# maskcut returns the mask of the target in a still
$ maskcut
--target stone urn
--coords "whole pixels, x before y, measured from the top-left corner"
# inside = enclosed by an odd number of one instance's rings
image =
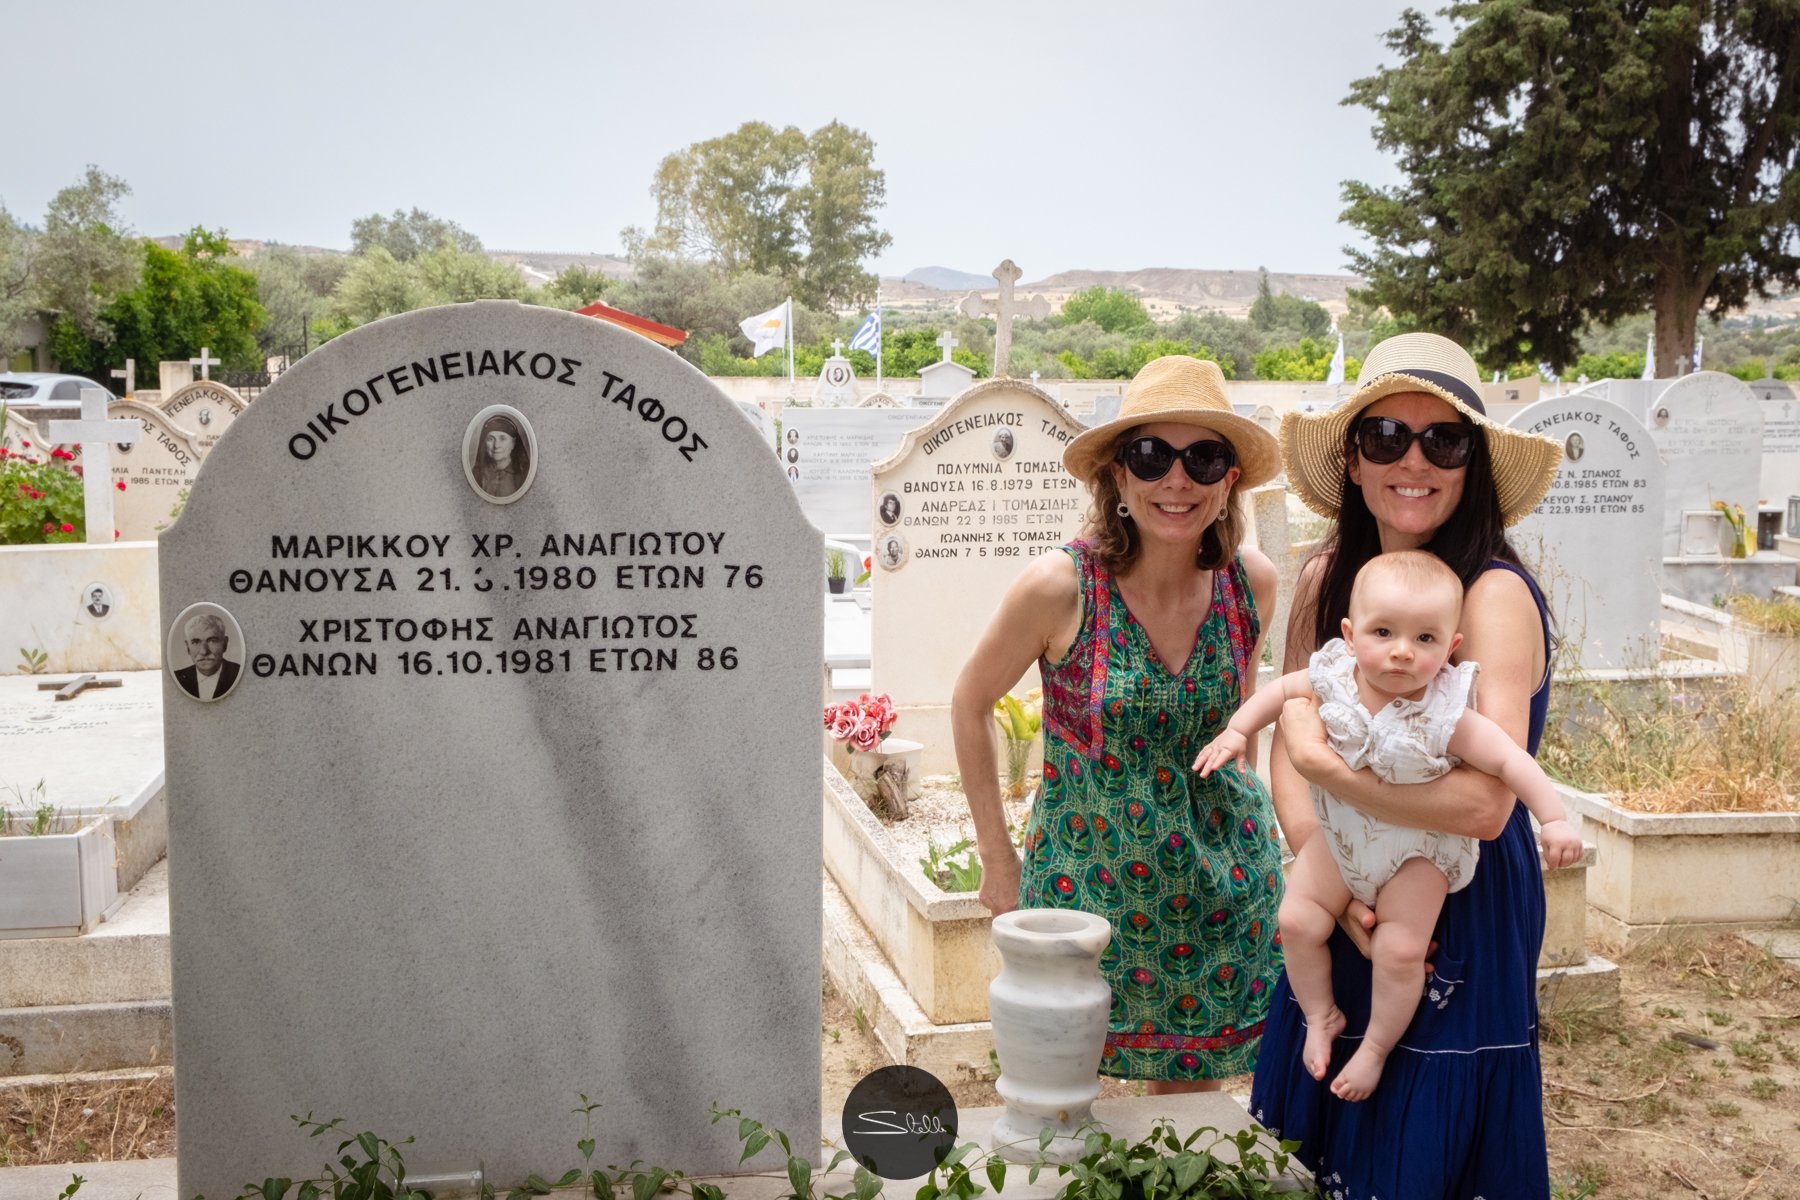
[[[1098,1066],[1104,1049],[1111,991],[1099,972],[1099,959],[1112,938],[1111,924],[1102,917],[1075,910],[1024,908],[994,918],[991,931],[1004,966],[989,987],[989,1004],[994,1040],[1001,1071],[995,1087],[1005,1102],[1005,1111],[993,1127],[989,1147],[1008,1161],[1064,1163],[1076,1161],[1082,1153],[1081,1127],[1094,1124],[1090,1107],[1099,1093]],[[1039,1138],[1046,1127],[1054,1135],[1040,1154]]]
[[[902,820],[907,814],[907,801],[918,797],[920,790],[920,763],[923,745],[915,741],[891,736],[883,739],[874,750],[849,749],[847,778],[867,803],[880,806],[893,818]]]

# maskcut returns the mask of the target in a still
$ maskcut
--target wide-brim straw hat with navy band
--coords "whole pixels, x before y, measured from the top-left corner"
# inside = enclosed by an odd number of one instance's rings
[[[1276,438],[1251,420],[1234,413],[1228,398],[1223,374],[1216,363],[1182,355],[1168,355],[1149,362],[1137,373],[1122,399],[1118,416],[1075,437],[1064,450],[1063,463],[1069,472],[1091,484],[1102,469],[1113,461],[1123,434],[1136,427],[1163,421],[1197,426],[1219,434],[1232,445],[1241,474],[1238,486],[1246,489],[1271,480],[1281,472],[1281,450]]]
[[[1557,475],[1562,455],[1560,442],[1500,425],[1487,418],[1479,387],[1479,369],[1466,350],[1450,339],[1432,333],[1410,333],[1390,337],[1373,348],[1360,369],[1357,389],[1345,403],[1324,412],[1310,414],[1288,411],[1281,424],[1280,439],[1289,487],[1315,514],[1334,519],[1339,515],[1345,472],[1346,435],[1353,422],[1374,402],[1396,393],[1423,392],[1444,400],[1479,429],[1485,439],[1504,526],[1512,526],[1538,506]]]

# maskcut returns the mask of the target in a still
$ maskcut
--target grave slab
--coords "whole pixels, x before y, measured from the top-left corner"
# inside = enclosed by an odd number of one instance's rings
[[[170,884],[181,1194],[233,1194],[248,1168],[300,1175],[317,1150],[286,1118],[293,1111],[341,1114],[358,1127],[413,1132],[426,1159],[477,1153],[496,1177],[515,1178],[568,1154],[568,1111],[578,1091],[603,1104],[611,1154],[717,1172],[738,1160],[730,1128],[709,1124],[710,1104],[752,1108],[809,1145],[819,1122],[819,696],[822,546],[757,432],[703,375],[638,335],[575,315],[493,300],[413,313],[360,327],[304,358],[258,398],[208,460],[183,517],[161,540],[162,618],[172,646],[163,684],[173,847]],[[213,656],[238,669],[203,702],[191,690]]]
[[[100,546],[73,544],[0,547],[0,676],[32,669],[21,653],[28,650],[44,653],[44,672],[128,672],[158,669],[162,660],[159,623],[156,543],[134,542]],[[103,588],[100,605],[94,603],[93,588]]]

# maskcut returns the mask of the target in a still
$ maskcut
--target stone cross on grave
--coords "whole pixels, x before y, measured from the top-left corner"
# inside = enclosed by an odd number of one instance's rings
[[[207,347],[203,346],[199,357],[189,359],[190,363],[200,367],[202,380],[210,380],[209,367],[221,365],[221,360],[214,358],[209,358],[209,351]]]
[[[959,343],[947,329],[934,343],[943,348],[943,356],[942,361],[947,362],[952,361],[952,351]]]
[[[97,386],[81,389],[81,420],[51,420],[49,430],[51,440],[61,443],[78,443],[82,451],[84,488],[84,508],[87,545],[111,545],[114,540],[112,492],[112,444],[128,445],[140,440],[145,430],[137,420],[110,420],[106,418],[107,392]]]
[[[996,321],[994,376],[998,378],[1009,376],[1012,322],[1019,314],[1038,320],[1051,314],[1050,304],[1041,295],[1033,294],[1022,306],[1015,303],[1014,286],[1023,272],[1009,258],[994,268],[993,275],[999,283],[998,295],[991,314],[981,296],[971,291],[958,306],[964,314],[973,317],[993,315]]]
[[[40,682],[37,686],[39,691],[55,690],[54,701],[67,701],[75,699],[79,694],[89,687],[102,688],[113,688],[122,686],[122,679],[101,679],[95,674],[85,674],[68,681]]]
[[[1039,381],[1040,373],[1035,370],[1030,373],[1030,382],[1035,387],[1039,385]]]
[[[841,339],[834,339],[833,344],[833,357],[842,357],[842,344]]]
[[[124,380],[124,398],[129,399],[133,398],[135,391],[135,359],[128,358],[123,369],[115,369],[111,371],[111,377]]]

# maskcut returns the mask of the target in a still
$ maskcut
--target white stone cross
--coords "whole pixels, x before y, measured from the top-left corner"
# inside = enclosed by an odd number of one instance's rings
[[[943,348],[943,356],[942,361],[947,362],[952,361],[952,351],[959,343],[947,329],[934,343]]]
[[[833,357],[841,357],[843,348],[841,339],[834,339],[833,344]]]
[[[55,691],[54,701],[67,701],[76,699],[88,687],[103,688],[114,688],[122,686],[122,679],[100,679],[96,674],[83,674],[72,680],[44,682],[38,684],[38,691]]]
[[[1015,303],[1014,286],[1023,272],[1008,258],[994,269],[993,275],[1000,284],[993,312],[996,322],[994,373],[996,378],[1009,376],[1012,323],[1020,315],[1040,319],[1050,314],[1050,304],[1040,295],[1034,295],[1022,305]],[[958,307],[964,314],[973,317],[989,315],[985,302],[979,294],[970,292]]]
[[[1039,372],[1034,370],[1030,375],[1030,382],[1035,387],[1039,385]]]
[[[84,490],[84,512],[87,544],[108,545],[114,543],[112,459],[112,444],[130,445],[143,438],[144,430],[140,421],[126,419],[110,420],[106,418],[106,406],[110,396],[103,388],[90,387],[81,389],[81,420],[52,420],[49,425],[50,438],[59,444],[78,443],[82,451]]]
[[[111,371],[111,377],[123,380],[125,386],[124,397],[131,400],[135,393],[135,360],[128,357],[123,370],[115,369]]]
[[[199,357],[189,359],[190,363],[200,367],[202,380],[210,380],[209,370],[210,366],[221,365],[221,360],[208,357],[209,351],[207,347],[203,346]]]

